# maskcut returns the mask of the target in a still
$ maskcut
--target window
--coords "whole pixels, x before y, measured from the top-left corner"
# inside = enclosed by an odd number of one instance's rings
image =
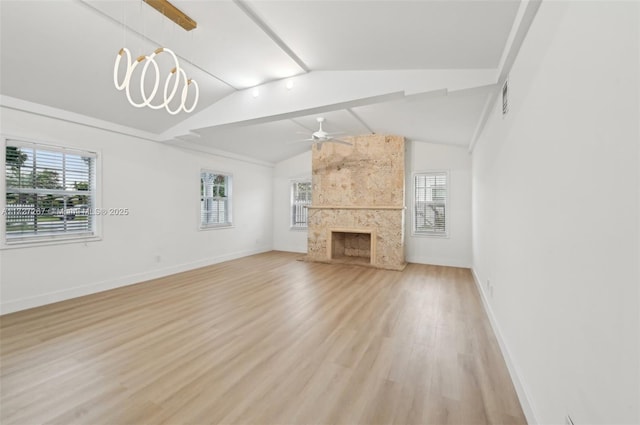
[[[509,109],[508,102],[508,79],[507,79],[504,84],[502,90],[502,114],[505,115],[507,114]]]
[[[6,244],[43,241],[65,238],[84,238],[95,235],[95,225],[93,211],[95,200],[96,153],[80,151],[13,140],[7,140],[5,151],[5,168],[6,202],[2,211],[5,224],[5,238]]]
[[[231,195],[231,176],[229,175],[207,171],[202,171],[200,184],[201,194],[201,228],[228,226],[232,226]]]
[[[312,197],[311,199],[312,185],[310,181],[294,181],[292,184],[291,207],[291,228],[307,229],[308,225],[308,210],[307,206],[311,205]]]
[[[448,196],[448,176],[446,172],[429,172],[425,173],[416,174],[414,178],[415,193],[414,202],[414,234],[447,236],[448,226],[446,216],[446,211]]]

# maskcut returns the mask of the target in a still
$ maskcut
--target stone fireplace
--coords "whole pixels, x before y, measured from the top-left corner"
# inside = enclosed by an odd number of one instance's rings
[[[352,146],[328,143],[323,144],[321,148],[314,147],[312,155],[312,204],[309,208],[308,259],[313,261],[357,264],[400,271],[405,267],[404,250],[404,189],[405,175],[404,138],[398,136],[368,135],[349,138]]]

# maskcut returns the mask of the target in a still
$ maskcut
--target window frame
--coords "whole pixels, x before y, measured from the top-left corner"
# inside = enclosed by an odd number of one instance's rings
[[[201,188],[200,195],[200,203],[198,223],[199,223],[199,230],[207,230],[229,228],[233,227],[233,174],[228,172],[218,171],[205,168],[201,168],[199,176],[200,176],[201,185],[203,181],[203,174],[221,175],[225,177],[225,198],[215,197],[211,197],[214,198],[226,199],[226,205],[227,211],[225,211],[225,223],[203,223],[203,214],[204,213],[203,204],[205,196]]]
[[[425,171],[414,172],[412,175],[412,211],[411,215],[412,221],[412,236],[419,237],[444,238],[449,238],[451,229],[449,207],[451,196],[451,183],[449,170],[427,170]],[[417,221],[417,211],[416,213],[417,201],[416,193],[417,187],[417,176],[439,176],[444,175],[446,180],[445,189],[447,193],[443,202],[427,201],[436,204],[443,204],[445,211],[445,230],[436,232],[434,231],[419,231],[416,229]]]
[[[290,230],[297,231],[308,231],[308,208],[307,211],[307,219],[305,225],[295,225],[294,220],[294,209],[296,205],[295,199],[295,195],[296,185],[302,183],[308,183],[310,187],[311,194],[313,189],[312,184],[312,180],[309,178],[302,178],[300,179],[294,179],[289,181],[290,187],[290,196],[289,219],[289,226]],[[300,204],[303,205],[311,205],[313,199],[309,199],[308,204]]]
[[[6,146],[19,146],[43,151],[79,155],[85,155],[93,158],[92,184],[90,189],[91,201],[89,208],[89,214],[97,210],[102,210],[101,195],[101,152],[80,148],[61,142],[42,141],[11,135],[2,135],[0,146],[0,160],[6,168]],[[12,238],[7,235],[6,221],[4,214],[0,219],[0,250],[74,243],[84,243],[102,240],[102,215],[93,214],[90,231],[84,232],[63,232],[44,235],[28,235]],[[5,195],[0,198],[0,211],[4,213],[7,208],[6,196],[7,190],[6,169],[0,181],[0,189]]]

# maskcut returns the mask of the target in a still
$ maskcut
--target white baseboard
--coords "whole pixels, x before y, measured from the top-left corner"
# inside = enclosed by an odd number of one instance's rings
[[[308,252],[306,247],[302,248],[298,248],[290,246],[274,246],[273,249],[275,251],[290,252],[294,253],[307,254],[307,251]]]
[[[243,251],[227,254],[212,258],[203,259],[188,263],[185,263],[151,271],[133,274],[98,282],[57,291],[0,303],[0,315],[5,314],[66,300],[134,284],[178,273],[211,265],[264,252],[270,251],[271,247],[258,248],[258,249]]]
[[[470,268],[470,264],[468,262],[457,259],[446,258],[428,257],[423,257],[417,256],[407,255],[405,260],[410,263],[425,264],[443,266],[465,268]]]
[[[491,306],[488,301],[484,287],[481,283],[482,281],[477,274],[475,269],[471,266],[471,271],[477,288],[480,294],[485,311],[488,317],[502,353],[522,408],[529,425],[537,425],[538,423],[531,399],[527,391],[524,386],[503,336],[494,314]]]

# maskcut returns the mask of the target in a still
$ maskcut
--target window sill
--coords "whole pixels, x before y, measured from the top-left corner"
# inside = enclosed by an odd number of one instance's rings
[[[447,233],[439,233],[441,234],[436,233],[430,234],[432,233],[422,233],[412,232],[411,235],[412,237],[423,238],[430,238],[445,239],[449,239],[450,235]]]
[[[199,227],[199,231],[207,231],[211,230],[228,229],[236,227],[232,224],[220,224],[218,225],[211,225],[201,226]]]
[[[36,247],[55,246],[70,244],[86,243],[102,241],[102,236],[78,236],[72,237],[68,237],[62,237],[48,238],[14,241],[5,241],[0,250],[6,250],[26,248]]]
[[[308,231],[308,227],[298,227],[290,226],[289,230],[294,231],[302,232],[303,230],[304,232]]]

